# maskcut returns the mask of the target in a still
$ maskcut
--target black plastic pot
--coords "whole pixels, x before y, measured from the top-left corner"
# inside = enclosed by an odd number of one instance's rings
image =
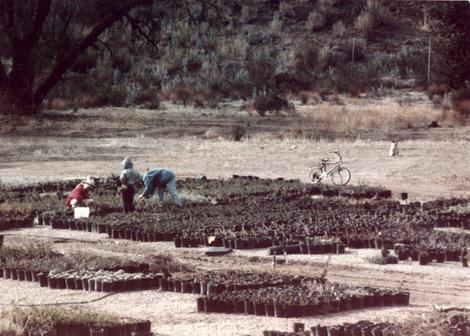
[[[29,270],[24,270],[25,276],[25,281],[27,281],[32,282],[33,280],[33,272]]]
[[[318,326],[311,327],[311,329],[312,335],[319,336],[328,336],[328,330],[326,326],[316,325]]]
[[[4,270],[3,274],[5,279],[11,279],[11,268],[9,267],[4,267],[3,270]]]
[[[255,314],[254,305],[254,303],[253,302],[249,300],[245,300],[244,302],[245,314],[249,314],[251,315]]]
[[[305,331],[305,325],[304,323],[296,322],[294,323],[293,324],[293,331],[294,333],[303,332]]]
[[[101,289],[102,292],[113,292],[114,290],[114,283],[110,281],[103,281],[101,284],[102,288]]]
[[[253,301],[254,310],[254,314],[258,316],[262,316],[266,315],[266,312],[264,303],[254,302]]]
[[[275,316],[274,308],[274,304],[272,303],[265,303],[265,312],[266,316]]]
[[[12,268],[11,271],[11,279],[14,280],[18,280],[18,270],[14,268]]]
[[[88,278],[88,290],[90,291],[94,291],[96,290],[96,286],[95,279],[90,278],[89,280]]]
[[[159,279],[159,286],[162,291],[167,291],[168,289],[168,280],[165,278],[163,277]]]
[[[17,270],[18,280],[21,281],[25,281],[25,270],[23,269],[19,269]]]
[[[420,265],[427,265],[430,261],[430,259],[428,255],[418,255],[419,266]]]
[[[72,290],[76,289],[75,284],[75,279],[73,278],[67,278],[66,280],[65,278],[66,288]]]
[[[204,306],[204,298],[202,297],[200,297],[196,299],[197,305],[197,311],[199,312],[203,312],[205,311]]]
[[[233,312],[237,314],[243,314],[245,312],[245,308],[244,301],[237,300],[233,300]]]
[[[47,277],[48,287],[52,289],[54,289],[58,288],[58,279],[53,277]]]
[[[57,278],[57,288],[60,289],[66,289],[66,279],[64,278]]]
[[[74,278],[75,288],[77,290],[83,290],[83,284],[82,279],[80,279],[76,278],[75,280]]]
[[[37,275],[40,287],[48,287],[48,279],[47,275],[42,273],[38,273],[38,275]]]
[[[285,316],[284,309],[283,305],[279,303],[275,302],[273,305],[274,309],[274,316],[280,318],[278,317],[283,317]]]

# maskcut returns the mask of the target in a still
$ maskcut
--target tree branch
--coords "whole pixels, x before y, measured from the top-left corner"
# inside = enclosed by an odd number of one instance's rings
[[[133,18],[128,15],[125,16],[125,17],[131,25],[131,27],[137,30],[137,32],[145,38],[147,42],[151,44],[156,50],[158,49],[158,45],[154,42],[149,33],[147,33],[142,29],[141,24],[145,24],[141,21]]]
[[[31,30],[25,38],[25,44],[29,46],[36,46],[37,43],[42,32],[43,26],[45,21],[47,17],[51,6],[52,0],[38,0],[36,14]]]
[[[14,8],[14,4],[12,0],[5,0],[5,4],[6,24],[6,31],[10,40],[13,44],[17,42],[18,38],[18,36],[15,30],[15,21]]]
[[[8,77],[4,66],[0,58],[0,88],[4,87],[6,86],[8,81]]]
[[[131,10],[137,7],[152,4],[152,0],[134,0],[126,6],[123,6],[113,12],[94,27],[91,31],[79,44],[74,47],[58,62],[44,82],[39,86],[34,95],[33,104],[37,105],[42,102],[42,101],[49,92],[57,83],[78,57],[80,55],[90,46],[95,43],[100,35],[117,21],[123,18]]]

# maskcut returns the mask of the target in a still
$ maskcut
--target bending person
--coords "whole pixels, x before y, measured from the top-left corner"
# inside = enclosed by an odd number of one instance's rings
[[[144,189],[143,193],[139,196],[140,201],[147,199],[152,196],[156,188],[158,193],[159,203],[163,202],[165,190],[169,192],[175,204],[179,206],[182,205],[180,197],[176,189],[176,183],[175,174],[171,171],[167,169],[161,168],[156,168],[151,170],[144,174],[143,180],[144,184]]]
[[[73,209],[79,206],[87,206],[94,202],[89,198],[89,194],[95,185],[94,179],[92,177],[88,177],[86,180],[80,183],[74,188],[66,199],[66,207]]]

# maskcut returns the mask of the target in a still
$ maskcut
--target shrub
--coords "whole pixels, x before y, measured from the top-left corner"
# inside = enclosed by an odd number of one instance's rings
[[[389,25],[393,24],[393,18],[388,8],[383,5],[383,3],[378,0],[367,0],[366,5],[355,21],[355,27],[359,32],[363,34],[365,38],[369,38],[372,34],[375,27],[382,25]]]
[[[113,86],[110,90],[103,93],[103,97],[102,101],[103,105],[120,106],[124,106],[126,102],[127,98],[127,94],[125,89],[119,86]]]
[[[278,33],[283,30],[282,29],[283,24],[281,19],[280,18],[279,12],[275,12],[273,15],[272,22],[271,20],[270,28],[272,33]]]
[[[362,11],[356,19],[355,22],[355,27],[366,39],[370,37],[372,34],[373,30],[375,26],[375,19],[372,13],[371,13],[367,11]]]
[[[470,116],[470,86],[467,86],[467,87],[460,89],[452,91],[450,96],[451,100],[452,106],[461,118],[466,118]]]
[[[69,107],[69,103],[67,100],[59,98],[54,98],[50,103],[50,108],[54,110],[62,110],[60,111],[67,110]]]
[[[132,66],[132,62],[128,51],[120,51],[112,55],[112,67],[119,70],[121,73],[125,73],[129,72]]]
[[[352,55],[353,47],[354,45],[354,61],[357,62],[361,62],[365,60],[366,58],[367,52],[366,41],[362,38],[356,38],[352,39],[349,39],[346,43],[346,44],[341,47],[341,49],[347,56],[350,60],[352,59]]]
[[[343,22],[340,20],[341,21],[337,21],[333,26],[333,34],[338,37],[343,37],[346,31],[346,28]]]
[[[248,75],[248,79],[252,87],[256,89],[258,92],[264,89],[272,87],[274,79],[275,70],[276,66],[274,61],[261,59],[263,60],[258,60],[248,63],[247,67]]]
[[[233,125],[231,128],[230,132],[231,136],[231,139],[235,141],[240,141],[244,135],[245,135],[247,130],[246,127],[245,127],[241,125]]]
[[[336,0],[318,0],[317,7],[320,12],[326,17],[328,17],[331,13],[333,11],[333,7],[336,3]]]
[[[244,23],[251,23],[257,20],[258,16],[257,15],[257,9],[247,4],[244,4],[241,11],[241,22]]]
[[[292,5],[292,0],[282,0],[279,6],[279,13],[281,17],[295,17],[295,11],[293,3]]]
[[[316,11],[312,11],[309,15],[306,24],[308,30],[311,31],[315,31],[320,29],[326,24],[326,20],[325,16],[320,13]]]
[[[265,116],[267,112],[271,111],[277,113],[282,110],[290,113],[293,112],[291,107],[286,99],[277,95],[271,94],[267,95],[261,95],[256,97],[254,104],[256,110],[260,116]]]
[[[153,92],[149,90],[141,90],[137,96],[134,99],[133,103],[137,105],[141,105],[145,108],[152,109],[158,109],[160,106],[160,98],[156,92]]]
[[[309,97],[308,93],[302,91],[302,92],[299,93],[299,98],[302,104],[304,104],[304,105],[308,103]]]
[[[177,104],[183,104],[185,107],[189,102],[193,101],[193,97],[195,94],[194,90],[190,88],[183,86],[177,86],[173,88],[162,94],[162,98],[165,99],[170,100],[172,103]]]

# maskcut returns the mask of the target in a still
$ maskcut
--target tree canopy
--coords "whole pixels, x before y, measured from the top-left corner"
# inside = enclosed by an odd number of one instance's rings
[[[101,35],[109,28],[124,18],[132,20],[133,10],[144,7],[151,8],[154,0],[19,0],[0,0],[0,105],[4,109],[3,113],[8,112],[19,114],[34,114],[46,96],[61,79],[64,74],[84,51],[98,43]]]

